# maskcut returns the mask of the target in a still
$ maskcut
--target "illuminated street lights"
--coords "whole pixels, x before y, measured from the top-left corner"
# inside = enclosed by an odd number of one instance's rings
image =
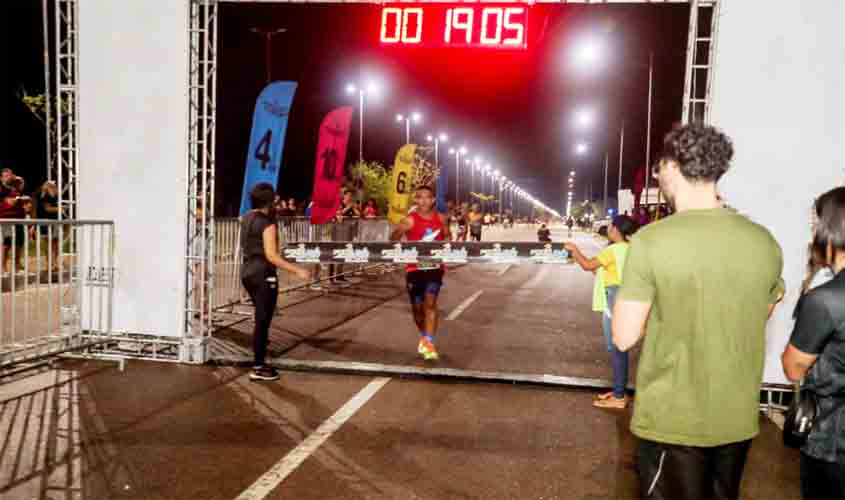
[[[427,134],[427,142],[433,142],[435,147],[435,167],[439,169],[439,144],[442,142],[448,142],[448,137],[446,133],[441,133],[437,135]]]
[[[460,164],[461,166],[460,159],[462,155],[466,155],[468,151],[464,145],[459,148],[449,148],[449,154],[455,156],[456,186],[456,200],[459,205],[460,203]]]
[[[397,114],[396,119],[397,122],[404,122],[406,130],[406,144],[410,144],[410,126],[412,121],[415,123],[419,123],[422,118],[420,113],[416,112],[412,112],[410,115]]]
[[[378,86],[374,82],[370,82],[365,86],[352,83],[347,84],[346,89],[347,94],[351,95],[358,94],[359,98],[359,161],[363,161],[363,136],[364,124],[363,120],[364,114],[364,95],[369,93],[372,97],[377,94],[379,90]]]
[[[648,192],[651,175],[651,149],[652,115],[654,88],[654,62],[653,51],[649,51],[648,65],[648,89],[647,112],[645,170],[645,187],[646,199],[648,199]],[[595,39],[588,39],[575,49],[575,61],[582,66],[595,67],[601,59],[601,44]],[[621,182],[623,161],[624,143],[624,119],[620,131],[620,160],[618,184],[621,190]],[[641,63],[637,65],[642,68],[645,66]]]

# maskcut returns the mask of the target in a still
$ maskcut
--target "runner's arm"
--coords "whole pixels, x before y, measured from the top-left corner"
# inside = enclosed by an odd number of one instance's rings
[[[441,220],[443,227],[445,231],[444,238],[445,241],[452,241],[451,234],[451,228],[450,221],[448,216],[444,214],[438,214]]]
[[[404,217],[399,223],[393,230],[391,233],[390,238],[391,241],[396,241],[401,239],[413,226],[413,219],[410,217]]]
[[[637,343],[644,333],[647,320],[652,306],[652,302],[640,302],[621,299],[617,299],[612,312],[612,336],[613,342],[620,351],[627,351]]]

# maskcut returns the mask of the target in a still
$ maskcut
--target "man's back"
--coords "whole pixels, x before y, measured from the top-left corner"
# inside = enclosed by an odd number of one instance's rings
[[[637,378],[637,396],[632,431],[642,439],[691,446],[714,446],[749,439],[758,433],[759,392],[765,354],[765,329],[769,304],[775,302],[781,286],[782,255],[779,246],[767,230],[728,209],[687,210],[642,229],[632,240],[620,295],[624,300],[652,302]]]

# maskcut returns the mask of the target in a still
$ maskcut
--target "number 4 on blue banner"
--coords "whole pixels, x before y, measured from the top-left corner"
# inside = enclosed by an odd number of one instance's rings
[[[272,138],[272,130],[268,129],[257,146],[254,153],[254,158],[261,162],[261,166],[262,170],[266,170],[271,160],[269,153],[270,145]]]
[[[263,89],[256,102],[248,152],[239,215],[245,214],[251,207],[249,194],[255,185],[265,182],[276,188],[282,160],[283,146],[288,120],[288,116],[297,85],[296,82],[285,82],[273,82]]]

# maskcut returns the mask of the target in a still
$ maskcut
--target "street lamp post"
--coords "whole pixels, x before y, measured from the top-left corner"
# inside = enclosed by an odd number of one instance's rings
[[[357,92],[359,99],[359,162],[363,162],[364,111],[365,99],[364,100],[365,93],[375,94],[378,91],[376,85],[372,83],[367,84],[366,88],[361,85],[357,85],[353,83],[349,83],[346,89],[348,94],[353,94]]]
[[[646,200],[648,200],[648,194],[651,175],[651,146],[652,124],[652,116],[654,93],[654,60],[653,51],[649,51],[648,70],[648,78],[647,123],[645,178],[645,186]],[[593,67],[599,56],[599,49],[593,44],[588,44],[581,47],[577,55],[582,63],[588,63]],[[621,182],[623,166],[624,138],[624,121],[623,119],[620,134],[620,159],[618,189],[621,190]],[[583,126],[591,123],[591,117],[588,113],[582,112],[577,116],[578,123]],[[642,67],[641,63],[636,66]]]
[[[272,36],[283,33],[287,31],[285,28],[281,28],[269,30],[255,27],[256,28],[251,28],[251,31],[263,36],[265,41],[265,62],[266,84],[270,84],[271,80],[272,43]]]
[[[413,112],[408,115],[397,114],[397,122],[404,122],[406,131],[406,144],[410,144],[410,129],[411,121],[418,122],[421,120],[421,115],[417,112]]]

